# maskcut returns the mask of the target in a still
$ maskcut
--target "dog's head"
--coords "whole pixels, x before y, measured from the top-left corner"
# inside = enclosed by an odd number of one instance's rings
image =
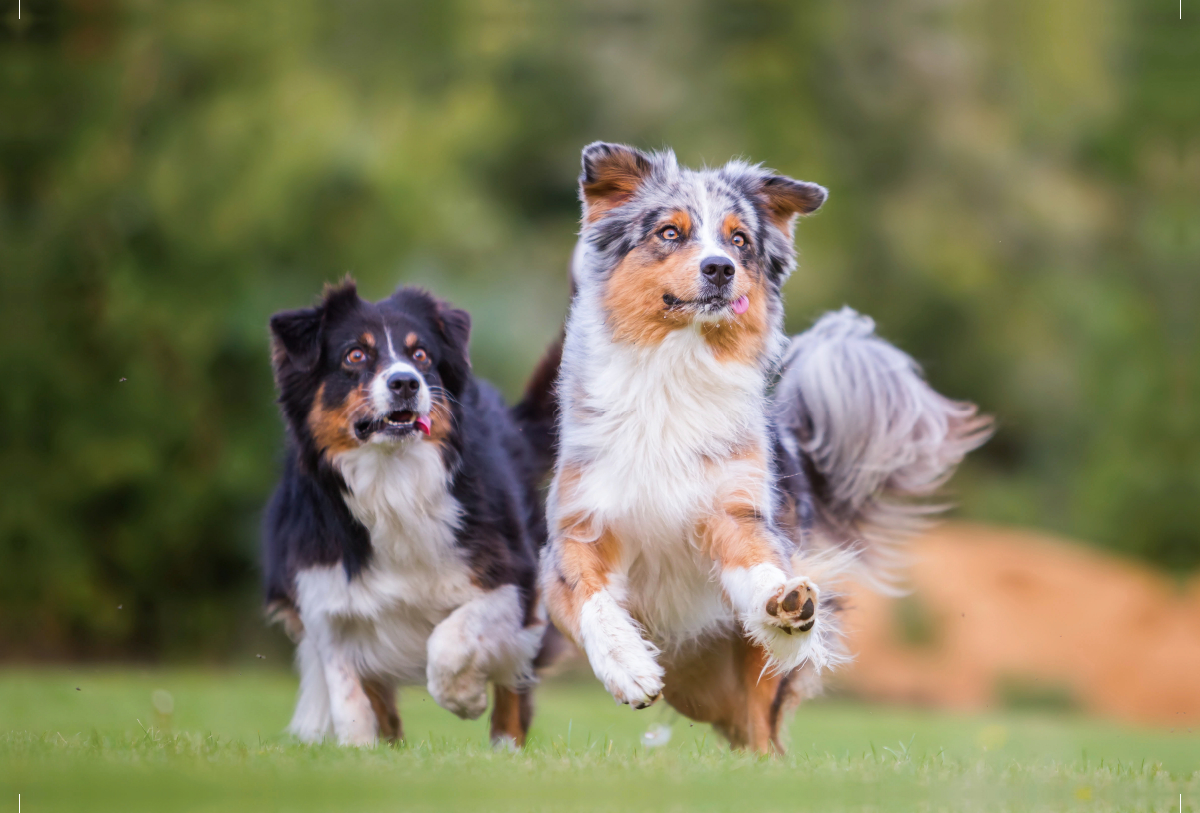
[[[401,444],[444,437],[451,427],[451,404],[462,392],[470,376],[468,349],[470,318],[465,311],[454,309],[418,289],[401,288],[388,298],[374,304],[359,298],[353,280],[328,289],[317,307],[278,313],[270,319],[275,375],[285,416],[298,439],[310,442],[316,454],[331,458],[344,451],[368,444]]]
[[[580,185],[583,216],[582,239],[587,245],[589,261],[574,272],[591,278],[574,280],[582,287],[598,291],[614,337],[639,343],[655,343],[671,330],[695,323],[761,332],[782,284],[794,267],[793,227],[797,216],[816,212],[828,195],[822,186],[777,175],[761,167],[735,160],[718,169],[695,171],[680,167],[671,151],[649,154],[626,146],[597,142],[583,149]]]

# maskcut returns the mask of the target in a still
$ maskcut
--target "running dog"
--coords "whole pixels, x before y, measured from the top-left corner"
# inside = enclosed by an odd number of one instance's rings
[[[739,161],[699,172],[682,168],[671,151],[649,154],[619,144],[594,143],[583,150],[580,184],[583,218],[572,271],[574,293],[561,360],[557,459],[547,508],[550,542],[539,569],[543,595],[553,622],[585,651],[594,672],[617,701],[642,708],[661,697],[693,720],[711,722],[735,747],[781,751],[780,722],[801,699],[818,689],[820,672],[844,660],[833,579],[850,574],[886,588],[900,574],[903,540],[933,508],[919,501],[943,483],[963,456],[986,439],[990,423],[972,405],[943,398],[924,382],[913,359],[874,335],[874,322],[847,309],[824,316],[811,330],[790,340],[784,335],[781,287],[795,267],[794,228],[797,217],[813,213],[826,201],[826,189]]]
[[[327,290],[319,306],[276,314],[270,321],[275,378],[289,437],[284,474],[265,515],[264,554],[268,610],[281,619],[297,642],[301,689],[290,729],[302,741],[318,741],[333,733],[341,744],[364,745],[403,737],[394,697],[397,685],[424,684],[438,704],[464,718],[478,718],[487,707],[486,683],[495,684],[491,731],[494,743],[523,745],[532,713],[529,690],[547,626],[536,586],[536,556],[546,534],[539,487],[547,471],[553,427],[552,373],[536,376],[525,401],[510,411],[494,388],[472,376],[468,353],[470,317],[420,290],[404,287],[377,304],[361,300],[352,281]]]

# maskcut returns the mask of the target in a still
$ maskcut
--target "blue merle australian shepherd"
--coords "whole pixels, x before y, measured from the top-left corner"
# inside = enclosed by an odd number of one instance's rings
[[[276,382],[289,437],[285,471],[266,513],[264,546],[267,603],[297,641],[301,686],[290,730],[303,741],[315,741],[333,735],[341,744],[365,744],[403,737],[394,699],[397,685],[424,684],[438,704],[465,718],[477,718],[487,707],[487,683],[494,685],[492,741],[522,745],[532,715],[528,690],[548,626],[536,590],[536,554],[546,535],[538,487],[548,466],[554,353],[520,405],[510,411],[493,388],[472,376],[468,355],[469,315],[419,290],[404,287],[377,304],[362,300],[350,281],[328,290],[319,306],[276,314],[270,321]]]
[[[561,361],[557,458],[547,511],[550,540],[541,564],[542,594],[553,622],[584,650],[598,678],[618,701],[643,708],[661,697],[691,719],[710,722],[735,745],[761,751],[780,749],[780,722],[801,696],[814,690],[819,671],[843,659],[834,586],[842,575],[886,585],[903,559],[900,541],[931,508],[918,502],[944,482],[964,454],[985,440],[988,424],[971,405],[946,399],[927,386],[912,359],[874,334],[873,322],[848,310],[826,315],[808,332],[790,339],[784,334],[781,286],[795,268],[793,233],[797,218],[819,209],[827,190],[739,161],[699,172],[682,167],[670,151],[649,154],[623,145],[595,143],[583,150],[580,189],[584,215],[572,273],[575,288]]]

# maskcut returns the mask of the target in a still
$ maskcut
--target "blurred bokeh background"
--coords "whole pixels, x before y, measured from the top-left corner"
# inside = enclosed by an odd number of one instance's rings
[[[474,367],[513,396],[565,315],[568,265],[578,218],[575,185],[580,147],[596,138],[673,149],[690,165],[744,156],[831,189],[829,204],[799,227],[800,267],[786,287],[789,330],[801,331],[823,310],[848,304],[875,317],[882,332],[916,356],[940,391],[976,401],[999,418],[999,432],[952,484],[961,518],[1061,533],[1163,573],[1164,584],[1181,584],[1200,562],[1200,124],[1197,22],[1171,4],[1124,0],[852,0],[841,2],[585,2],[214,0],[167,3],[78,0],[3,2],[0,18],[0,659],[223,660],[262,650],[266,633],[258,611],[257,517],[276,475],[283,434],[273,401],[265,323],[273,311],[310,304],[325,282],[353,273],[364,295],[381,298],[399,283],[418,283],[472,311]]]

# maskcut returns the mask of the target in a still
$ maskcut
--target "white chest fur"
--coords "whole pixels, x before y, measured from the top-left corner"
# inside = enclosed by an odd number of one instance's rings
[[[449,490],[450,478],[435,444],[416,439],[400,449],[373,443],[338,456],[336,463],[350,491],[346,503],[371,534],[372,554],[370,565],[351,581],[340,565],[305,569],[297,574],[297,591],[302,619],[319,616],[338,633],[348,654],[363,672],[389,674],[420,680],[425,667],[425,643],[434,626],[464,602],[478,595],[467,565],[454,541],[463,510]]]
[[[733,459],[735,451],[766,447],[764,372],[755,365],[720,362],[695,328],[672,332],[658,347],[643,348],[612,344],[598,335],[589,336],[586,353],[569,357],[561,390],[567,398],[563,412],[561,459],[581,463],[581,477],[566,504],[552,494],[551,516],[584,513],[620,535],[628,574],[625,605],[644,622],[660,644],[691,637],[705,628],[732,618],[714,579],[712,561],[700,553],[695,535],[699,523],[736,479],[743,492],[749,479],[752,498],[766,515],[770,513],[769,482]]]

